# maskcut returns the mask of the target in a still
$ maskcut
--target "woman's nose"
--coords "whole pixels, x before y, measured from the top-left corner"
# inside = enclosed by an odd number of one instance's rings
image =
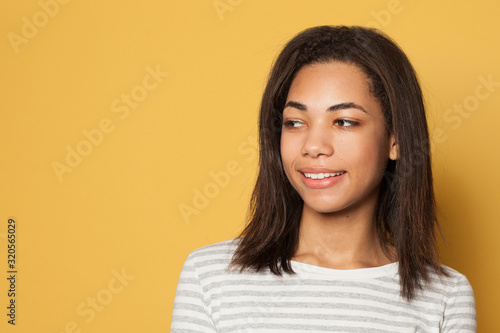
[[[304,139],[302,150],[302,154],[307,155],[311,157],[317,157],[321,155],[330,156],[334,153],[333,140],[331,136],[331,128],[329,132],[327,128],[311,128],[308,132]]]

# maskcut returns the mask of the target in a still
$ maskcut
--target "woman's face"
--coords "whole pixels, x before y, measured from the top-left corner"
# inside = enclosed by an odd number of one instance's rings
[[[388,159],[396,159],[397,155],[394,138],[387,133],[384,116],[379,102],[369,91],[369,79],[357,66],[341,62],[325,63],[307,65],[300,69],[291,85],[283,113],[283,125],[281,137],[281,156],[285,172],[290,182],[304,201],[304,209],[309,209],[321,213],[343,212],[349,209],[374,206],[377,200],[379,188]]]

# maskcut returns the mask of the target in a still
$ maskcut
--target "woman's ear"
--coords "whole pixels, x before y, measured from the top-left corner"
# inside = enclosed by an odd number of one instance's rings
[[[389,158],[392,160],[397,160],[399,156],[399,148],[394,135],[392,133],[390,136],[390,145]]]

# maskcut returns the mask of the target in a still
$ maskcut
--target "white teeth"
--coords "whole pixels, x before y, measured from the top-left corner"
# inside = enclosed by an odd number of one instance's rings
[[[306,178],[317,179],[323,179],[325,178],[338,176],[343,174],[346,172],[340,172],[338,173],[316,173],[318,174],[310,173],[304,173],[304,174]]]

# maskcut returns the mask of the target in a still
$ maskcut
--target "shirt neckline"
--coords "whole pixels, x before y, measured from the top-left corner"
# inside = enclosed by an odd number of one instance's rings
[[[294,260],[290,260],[292,269],[298,273],[308,274],[309,273],[313,273],[317,275],[327,276],[339,278],[373,278],[387,276],[394,278],[398,273],[398,261],[377,267],[350,269],[333,269],[300,262]]]

